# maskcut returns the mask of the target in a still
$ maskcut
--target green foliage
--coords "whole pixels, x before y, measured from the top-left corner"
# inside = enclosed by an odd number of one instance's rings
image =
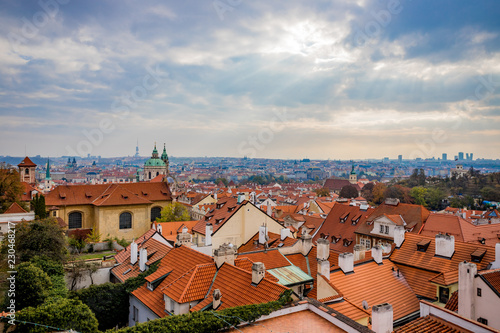
[[[341,192],[340,190],[339,196],[342,198],[356,198],[358,195],[358,191],[354,186],[350,185],[345,185],[347,186],[342,187]]]
[[[45,198],[44,196],[37,193],[33,199],[31,201],[31,205],[35,213],[35,216],[39,219],[45,219],[47,216],[47,214],[45,202]]]
[[[330,193],[328,189],[326,188],[322,188],[320,189],[316,189],[315,192],[318,197],[329,197],[330,195]]]
[[[218,178],[215,180],[215,184],[218,185],[221,181],[227,188],[228,183],[229,183],[227,179],[225,178]]]
[[[234,326],[244,322],[253,322],[262,316],[267,315],[281,308],[291,300],[290,295],[292,290],[288,290],[282,294],[279,300],[261,304],[254,304],[225,309],[220,311],[213,311],[195,312],[187,314],[170,316],[140,324],[120,330],[117,332],[126,333],[152,332],[159,333],[167,332],[186,333],[203,333],[214,332]]]
[[[17,266],[16,285],[16,293],[15,297],[16,301],[16,311],[30,306],[37,306],[43,303],[48,297],[52,286],[52,282],[49,276],[40,268],[29,262],[25,262]]]
[[[425,197],[426,206],[430,209],[433,210],[438,210],[443,209],[442,204],[443,199],[447,196],[445,194],[441,189],[437,188],[428,188]]]
[[[16,202],[24,208],[28,210],[26,206],[21,202],[21,197],[24,191],[23,186],[20,181],[20,177],[18,172],[12,169],[7,169],[0,165],[0,213],[4,212],[12,203]]]
[[[169,204],[164,207],[161,212],[161,217],[157,218],[157,222],[161,222],[182,221],[190,221],[190,216],[188,211],[185,206],[178,202],[173,203]]]
[[[402,186],[398,184],[397,184],[389,186],[385,189],[384,194],[384,199],[391,198],[396,198],[400,200],[400,202],[405,203],[411,203],[412,201],[410,194],[410,188]]]
[[[146,283],[146,282],[145,278],[156,271],[159,265],[159,261],[149,266],[148,270],[139,274],[137,277],[130,278],[126,280],[124,284],[126,289],[127,293],[129,293],[135,290]]]
[[[52,287],[49,291],[48,297],[67,297],[68,291],[66,287],[66,283],[64,277],[64,268],[62,264],[51,259],[45,256],[34,256],[30,262],[41,269],[49,276],[52,283]]]
[[[285,183],[289,183],[290,181],[287,177],[283,176],[276,177],[268,174],[269,175],[257,175],[251,176],[247,179],[241,182],[242,184],[246,184],[251,183],[261,185],[266,185],[278,183],[282,184]]]
[[[86,241],[89,243],[96,243],[100,242],[101,236],[101,234],[95,228],[93,229],[92,229],[91,233],[87,235],[87,237]]]
[[[481,195],[484,200],[493,201],[500,201],[500,186],[486,186],[480,190]]]
[[[57,223],[54,219],[48,219],[30,222],[23,222],[16,225],[16,250],[17,262],[21,262],[30,261],[34,256],[43,255],[55,261],[63,262],[67,253],[64,231]],[[2,254],[7,252],[6,242],[4,242],[2,248]]]
[[[121,327],[126,325],[128,320],[129,304],[129,296],[126,290],[126,285],[119,283],[117,284],[109,283],[98,285],[92,285],[88,287],[77,291],[71,292],[70,298],[74,299],[78,299],[88,306],[95,315],[99,323],[99,329],[102,330],[110,329],[118,325]]]
[[[130,242],[126,240],[122,237],[123,238],[119,239],[116,237],[115,238],[116,242],[121,246],[125,248],[130,244]]]
[[[16,320],[41,324],[62,329],[72,329],[79,332],[94,333],[98,333],[98,322],[94,315],[87,305],[76,299],[54,298],[37,307],[30,307],[21,311],[16,314]],[[18,323],[16,332],[23,333],[44,333],[48,331],[46,328],[29,324]]]
[[[413,199],[415,203],[416,204],[425,206],[426,204],[425,196],[427,195],[427,189],[421,186],[417,186],[417,187],[412,188],[410,192],[410,195]]]

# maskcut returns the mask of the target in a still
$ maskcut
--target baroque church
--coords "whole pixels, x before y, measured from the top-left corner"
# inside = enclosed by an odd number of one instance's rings
[[[169,162],[165,144],[164,143],[164,148],[161,157],[160,157],[156,147],[156,142],[152,153],[152,157],[145,162],[144,167],[144,181],[148,181],[160,175],[162,175],[165,177],[169,175]]]

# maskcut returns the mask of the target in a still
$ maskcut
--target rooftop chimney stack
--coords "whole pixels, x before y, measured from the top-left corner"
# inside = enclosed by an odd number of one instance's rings
[[[146,269],[147,255],[147,251],[145,248],[141,248],[140,250],[139,257],[139,267],[141,272],[145,271]]]
[[[458,291],[459,295],[458,302],[458,314],[472,320],[476,320],[475,313],[474,279],[477,272],[477,267],[475,264],[463,261],[459,265],[459,272]]]
[[[280,238],[281,240],[285,240],[287,237],[291,237],[291,234],[290,229],[286,228],[282,228],[280,232],[281,237]]]
[[[377,246],[372,247],[371,252],[373,258],[376,263],[380,265],[381,263],[382,265],[382,257],[383,251],[381,246],[375,245]]]
[[[185,227],[182,229],[182,233],[177,234],[176,241],[176,245],[184,245],[190,247],[191,245],[192,239],[192,235],[188,233],[188,229],[189,228]]]
[[[338,260],[338,264],[345,275],[346,274],[352,272],[353,272],[354,257],[355,256],[351,253],[346,252],[339,255]]]
[[[205,246],[209,246],[212,245],[211,235],[212,235],[213,228],[211,223],[207,223],[206,225],[205,232]]]
[[[214,250],[214,259],[217,269],[218,269],[226,262],[232,265],[234,265],[236,254],[236,250],[235,250],[233,245],[231,244],[225,244],[225,243],[221,245],[218,249]]]
[[[359,244],[354,246],[353,251],[354,259],[353,257],[354,262],[365,259],[365,251],[363,246]]]
[[[252,264],[252,284],[257,285],[259,284],[261,280],[265,277],[265,267],[263,263],[261,262],[256,262]]]
[[[162,225],[161,224],[157,224],[157,231],[161,236],[162,234]]]
[[[306,233],[301,236],[301,253],[305,256],[308,254],[312,247],[312,236]]]
[[[270,204],[268,204],[266,208],[266,212],[268,216],[272,216],[272,208]]]
[[[393,310],[392,305],[386,303],[381,304],[373,306],[372,309],[372,330],[377,333],[389,333],[393,332]]]
[[[130,256],[130,261],[133,266],[137,261],[138,257],[138,247],[137,243],[133,240],[130,246],[131,255]]]
[[[447,235],[441,234],[437,234],[435,238],[435,255],[450,258],[452,257],[455,251],[455,243],[454,236],[446,234]]]
[[[394,242],[397,248],[398,248],[401,246],[405,239],[405,230],[403,226],[396,226],[394,230]]]
[[[328,260],[328,259],[330,255],[329,247],[329,243],[327,239],[321,238],[320,237],[317,241],[317,259],[320,260]]]
[[[213,303],[212,308],[215,310],[219,307],[221,303],[221,299],[222,295],[219,289],[215,289],[213,293]]]
[[[495,260],[492,264],[491,269],[495,269],[500,268],[500,243],[496,243],[495,248]]]
[[[268,239],[267,226],[263,225],[259,227],[259,244],[261,244],[261,245],[266,243]]]

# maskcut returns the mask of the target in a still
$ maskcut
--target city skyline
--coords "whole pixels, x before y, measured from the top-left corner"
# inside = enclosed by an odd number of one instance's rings
[[[497,19],[500,4],[491,0],[479,3],[388,1],[346,3],[342,1],[309,3],[294,1],[284,4],[218,0],[206,2],[152,2],[147,5],[131,2],[82,3],[58,0],[36,2],[3,1],[1,5],[0,49],[0,125],[1,155],[20,156],[24,154],[47,156],[134,156],[137,137],[141,156],[149,155],[155,141],[159,144],[166,142],[168,153],[174,156],[215,156],[290,159],[397,159],[401,153],[404,159],[440,157],[446,152],[450,161],[460,152],[474,152],[474,159],[500,159],[500,113],[498,109],[500,85],[500,23]]]

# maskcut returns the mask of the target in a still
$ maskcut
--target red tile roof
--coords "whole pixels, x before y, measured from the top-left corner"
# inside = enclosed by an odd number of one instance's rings
[[[163,293],[175,301],[180,304],[204,299],[212,283],[216,271],[216,267],[214,263],[209,263],[207,264],[200,264],[195,266],[170,284],[163,287]]]
[[[445,333],[471,333],[473,332],[456,326],[448,322],[436,317],[430,315],[428,316],[419,318],[404,325],[394,330],[394,333],[418,332],[421,333],[432,333],[436,332]]]
[[[161,225],[162,229],[162,236],[167,239],[171,241],[176,241],[177,234],[182,232],[183,227],[187,227],[188,229],[188,233],[192,234],[192,230],[193,228],[199,221],[178,221],[180,222],[174,221],[176,222],[164,222],[158,223],[159,222],[154,223],[157,225]]]
[[[482,272],[479,272],[479,275],[494,292],[500,297],[500,269],[493,269],[495,270],[490,270]]]
[[[23,161],[18,164],[18,167],[36,167],[37,165],[31,161],[31,160],[27,155],[23,160]]]
[[[345,274],[338,268],[330,274],[330,280],[344,296],[347,299],[357,306],[362,306],[362,302],[366,300],[370,306],[387,302],[393,306],[394,312],[394,320],[400,319],[408,315],[419,311],[419,302],[415,294],[409,286],[402,274],[398,277],[396,272],[392,270],[393,266],[388,260],[383,260],[383,264],[379,265],[373,261],[356,265],[354,267],[354,273],[349,274]]]
[[[283,247],[293,246],[297,241],[297,239],[287,237],[283,240],[281,240],[281,236],[279,234],[268,232],[268,248],[279,248],[281,243]],[[258,231],[250,240],[243,244],[238,248],[238,253],[244,253],[254,251],[259,251],[264,249],[264,245],[258,243],[259,237]]]
[[[359,225],[365,222],[367,218],[374,210],[370,208],[365,211],[360,209],[358,206],[352,206],[337,204],[332,208],[325,221],[313,238],[314,243],[320,238],[328,238],[330,245],[330,249],[341,252],[352,252],[355,244],[355,232]],[[341,240],[335,243],[331,241],[338,238]],[[349,242],[344,242],[344,239],[353,241]],[[359,219],[354,225],[353,223],[359,218]],[[346,220],[342,222],[341,218]]]
[[[429,281],[436,276],[436,272],[427,271],[412,267],[404,265],[395,265],[396,269],[399,269],[401,273],[404,277],[414,292],[419,296],[424,297],[431,300],[435,300],[437,297],[436,286]]]
[[[327,306],[356,321],[361,319],[366,318],[371,316],[370,312],[367,311],[360,306],[355,305],[350,301],[346,299],[342,299],[341,301],[330,303]]]
[[[281,253],[277,248],[273,250],[264,251],[249,253],[239,254],[237,258],[247,258],[253,262],[260,262],[264,263],[266,270],[277,268],[281,267],[290,266],[291,264]]]
[[[130,259],[130,251],[131,245],[129,244],[126,248],[115,255],[115,260],[119,263],[123,262],[128,259]],[[134,241],[134,242],[138,244],[138,245],[152,237],[156,232],[154,229],[150,229],[144,234]]]
[[[21,207],[18,203],[14,202],[9,207],[3,214],[12,214],[27,213],[27,211]]]
[[[445,306],[445,309],[456,312],[458,311],[458,290],[454,292],[453,292],[451,296]]]
[[[238,205],[236,198],[230,197],[226,197],[218,200],[216,204],[216,208],[212,211],[205,214],[205,218],[197,223],[192,230],[205,236],[205,229],[207,223],[211,223],[213,227],[213,233],[215,233],[233,214],[237,212],[240,207],[248,203],[248,201],[244,201]]]

